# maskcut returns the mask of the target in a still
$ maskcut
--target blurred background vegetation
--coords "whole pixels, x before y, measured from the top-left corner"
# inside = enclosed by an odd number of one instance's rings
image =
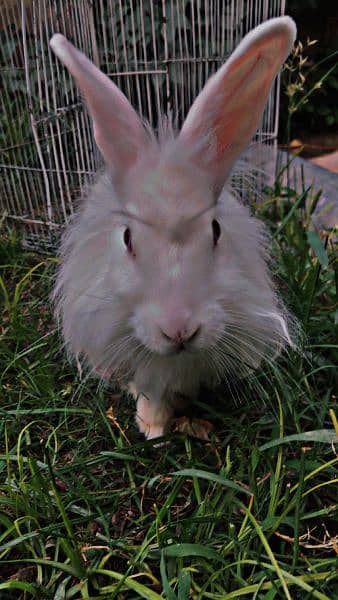
[[[302,154],[309,157],[338,148],[338,1],[322,0],[286,0],[286,13],[292,16],[296,21],[298,30],[298,38],[304,47],[294,62],[295,70],[291,72],[287,70],[283,72],[283,82],[281,100],[280,123],[280,140],[286,144],[288,136],[292,139],[298,138],[305,146]],[[291,100],[296,107],[290,119],[290,96],[287,92],[290,84],[296,86],[290,92],[295,94]],[[300,65],[300,54],[303,58],[307,57],[307,61]],[[287,125],[289,118],[290,122],[289,132]]]

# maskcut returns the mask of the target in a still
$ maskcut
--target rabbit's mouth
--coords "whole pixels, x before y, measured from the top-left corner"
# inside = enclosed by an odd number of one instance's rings
[[[186,356],[192,355],[197,353],[199,349],[195,346],[191,345],[193,344],[187,343],[181,342],[181,343],[174,345],[170,348],[166,349],[162,354],[163,354],[169,357]]]
[[[184,353],[188,352],[187,351],[187,347],[182,341],[181,343],[175,346],[170,352],[170,354],[176,355]]]

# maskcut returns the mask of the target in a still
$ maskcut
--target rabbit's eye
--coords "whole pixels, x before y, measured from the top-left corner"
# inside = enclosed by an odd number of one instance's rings
[[[220,225],[218,221],[214,219],[212,222],[213,238],[214,246],[216,246],[221,234],[221,229]]]
[[[124,230],[123,239],[124,243],[129,253],[133,254],[133,249],[131,232],[129,228],[127,228]]]

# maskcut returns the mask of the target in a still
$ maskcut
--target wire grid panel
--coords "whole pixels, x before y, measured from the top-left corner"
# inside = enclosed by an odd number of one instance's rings
[[[95,144],[89,119],[73,80],[52,54],[48,42],[53,33],[61,32],[92,59],[122,90],[139,113],[155,128],[161,114],[171,111],[180,124],[207,79],[224,61],[246,32],[259,23],[273,16],[284,14],[285,0],[95,0],[0,0],[0,123],[0,202],[10,220],[23,226],[27,243],[37,246],[55,243],[63,223],[67,222],[84,187],[98,169],[101,160]],[[272,143],[276,139],[278,118],[278,81],[272,91],[257,135],[259,140]]]
[[[81,192],[88,177],[92,176],[99,164],[99,155],[94,143],[90,123],[73,80],[54,58],[48,44],[50,38],[54,31],[62,31],[93,59],[93,32],[92,11],[88,2],[57,2],[50,0],[8,2],[1,0],[0,5],[0,101],[1,105],[0,192],[2,207],[11,221],[22,225],[28,241],[33,245],[40,246],[43,242],[54,243],[57,232],[73,211],[74,202]]]

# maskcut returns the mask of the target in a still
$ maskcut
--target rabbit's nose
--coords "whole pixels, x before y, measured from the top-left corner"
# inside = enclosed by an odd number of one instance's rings
[[[172,343],[177,346],[183,346],[187,343],[192,341],[196,338],[200,331],[202,325],[198,325],[189,328],[185,327],[171,331],[169,328],[164,329],[163,327],[160,327],[160,330],[164,338]]]

